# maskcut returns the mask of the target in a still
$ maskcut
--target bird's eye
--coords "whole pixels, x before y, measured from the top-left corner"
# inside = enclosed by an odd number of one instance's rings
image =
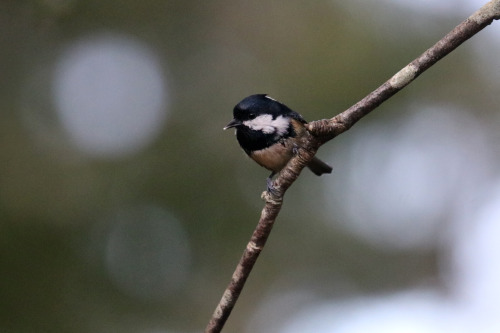
[[[256,115],[254,113],[250,113],[248,117],[249,117],[250,120],[252,120],[256,118]]]

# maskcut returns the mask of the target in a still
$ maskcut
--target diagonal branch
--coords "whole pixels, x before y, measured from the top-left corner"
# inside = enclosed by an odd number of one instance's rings
[[[266,242],[275,221],[281,209],[284,195],[286,191],[298,177],[303,168],[311,161],[320,146],[349,129],[362,118],[402,89],[425,71],[460,45],[497,19],[500,19],[500,0],[491,0],[450,32],[434,45],[363,99],[335,117],[311,122],[307,126],[310,133],[302,139],[300,151],[280,173],[274,184],[277,190],[275,195],[265,192],[261,195],[266,202],[262,212],[259,222],[240,260],[229,285],[223,295],[210,321],[205,330],[206,333],[220,332],[231,312],[243,288],[245,282]]]
[[[363,99],[348,109],[333,118],[326,120],[315,121],[310,123],[308,129],[312,134],[318,137],[322,137],[321,141],[324,143],[330,140],[336,136],[346,131],[362,118],[392,96],[401,90],[429,68],[459,46],[464,42],[492,23],[496,19],[500,19],[500,1],[494,0],[489,2],[456,27],[434,45],[413,61],[402,69],[391,78]]]

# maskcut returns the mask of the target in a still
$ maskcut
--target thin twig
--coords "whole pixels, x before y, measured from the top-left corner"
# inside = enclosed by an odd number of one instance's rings
[[[281,172],[274,183],[277,192],[275,195],[265,192],[261,195],[266,202],[258,224],[240,260],[229,285],[226,289],[210,321],[205,330],[206,333],[213,333],[221,331],[235,304],[243,288],[245,282],[266,242],[276,218],[280,212],[284,195],[286,191],[298,177],[302,170],[314,156],[320,146],[352,127],[359,120],[406,86],[421,74],[460,45],[497,19],[500,19],[500,0],[492,0],[456,27],[443,38],[387,81],[363,99],[348,109],[333,118],[311,122],[307,125],[310,135],[304,136],[299,154],[295,156]]]

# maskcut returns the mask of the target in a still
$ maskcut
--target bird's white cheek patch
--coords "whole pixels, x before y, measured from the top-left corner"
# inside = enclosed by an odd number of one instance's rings
[[[254,119],[243,122],[244,125],[256,131],[261,131],[266,134],[271,134],[276,132],[277,135],[283,135],[288,129],[289,124],[289,120],[283,116],[279,116],[274,120],[271,115],[260,115]]]
[[[253,130],[257,131],[261,131],[267,134],[274,133],[275,129],[272,125],[273,120],[271,115],[261,115],[255,118],[255,119],[244,121],[243,124]]]
[[[290,123],[290,119],[282,116],[280,116],[273,120],[273,125],[276,130],[277,134],[280,136],[284,135],[288,130]]]

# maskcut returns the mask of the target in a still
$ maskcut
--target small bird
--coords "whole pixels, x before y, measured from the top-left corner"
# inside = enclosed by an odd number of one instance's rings
[[[234,107],[233,114],[234,119],[230,121],[223,129],[235,128],[238,142],[247,155],[261,166],[271,171],[271,175],[267,179],[267,191],[273,192],[272,180],[273,176],[284,168],[292,157],[297,153],[300,146],[300,139],[307,131],[305,127],[307,123],[301,115],[266,94],[257,94],[246,97]],[[332,167],[319,159],[314,157],[308,165],[309,169],[315,174],[319,176],[323,174],[332,172]]]

